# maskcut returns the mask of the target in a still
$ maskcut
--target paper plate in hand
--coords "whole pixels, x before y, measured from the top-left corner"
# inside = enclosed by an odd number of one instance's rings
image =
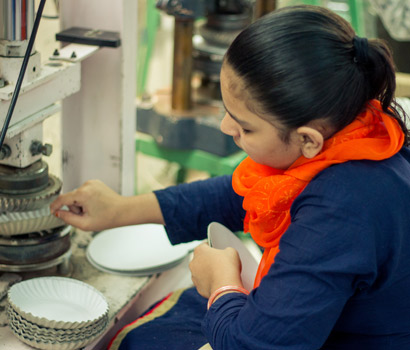
[[[87,249],[87,257],[91,264],[102,271],[137,276],[148,275],[160,272],[173,267],[184,259],[198,242],[195,242],[186,244],[172,245],[169,241],[163,225],[155,224],[142,224],[111,229],[103,231],[97,234],[90,243]]]
[[[228,247],[234,248],[239,254],[241,260],[242,266],[241,276],[244,287],[249,291],[253,289],[254,280],[257,272],[259,262],[257,260],[250,252],[240,239],[231,231],[223,225],[216,222],[212,222],[208,227],[208,242],[211,247],[219,249],[224,249]]]

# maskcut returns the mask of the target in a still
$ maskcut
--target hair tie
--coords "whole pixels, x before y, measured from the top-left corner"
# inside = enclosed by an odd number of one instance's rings
[[[368,39],[355,36],[353,39],[354,56],[353,60],[355,63],[362,64],[367,64],[369,59],[368,54]]]

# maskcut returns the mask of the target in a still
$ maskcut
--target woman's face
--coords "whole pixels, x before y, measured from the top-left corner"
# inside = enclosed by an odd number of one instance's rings
[[[289,143],[283,142],[280,137],[279,130],[270,123],[249,109],[248,106],[253,106],[257,107],[256,102],[251,99],[249,94],[245,89],[242,79],[225,63],[222,68],[221,73],[221,91],[226,113],[221,123],[221,131],[224,133],[233,137],[235,143],[248,154],[251,159],[258,163],[279,169],[287,169],[297,159],[302,155],[296,132],[291,132]]]

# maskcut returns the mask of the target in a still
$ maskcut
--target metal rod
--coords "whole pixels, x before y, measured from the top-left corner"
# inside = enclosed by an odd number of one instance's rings
[[[173,71],[172,94],[172,99],[171,103],[173,109],[183,111],[191,109],[192,105],[191,100],[191,88],[192,66],[192,55],[193,45],[192,41],[193,31],[193,19],[182,19],[175,17],[174,40],[174,54]]]
[[[35,15],[35,11],[34,0],[0,0],[0,40],[15,41],[21,41],[28,40],[33,26]]]
[[[24,77],[25,72],[27,67],[30,56],[34,43],[37,32],[42,14],[46,0],[41,0],[37,13],[34,24],[27,48],[20,71],[16,84],[16,86],[12,96],[10,104],[0,136],[0,149],[2,148],[7,130],[15,107],[20,90]]]
[[[276,8],[276,0],[257,0],[255,4],[255,18],[257,18],[261,17],[266,14],[275,10]]]

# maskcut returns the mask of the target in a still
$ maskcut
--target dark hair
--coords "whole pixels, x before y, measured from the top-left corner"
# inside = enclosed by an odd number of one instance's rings
[[[258,19],[238,35],[230,46],[225,56],[225,60],[243,80],[252,98],[256,99],[263,115],[273,115],[283,128],[282,137],[286,142],[290,130],[305,125],[315,119],[325,119],[336,132],[352,122],[365,106],[367,101],[374,99],[380,100],[383,110],[397,119],[406,135],[406,145],[408,140],[408,131],[404,122],[405,112],[394,102],[395,82],[395,69],[391,53],[387,45],[379,39],[359,39],[348,22],[330,10],[317,6],[302,5],[282,8],[272,12]]]

